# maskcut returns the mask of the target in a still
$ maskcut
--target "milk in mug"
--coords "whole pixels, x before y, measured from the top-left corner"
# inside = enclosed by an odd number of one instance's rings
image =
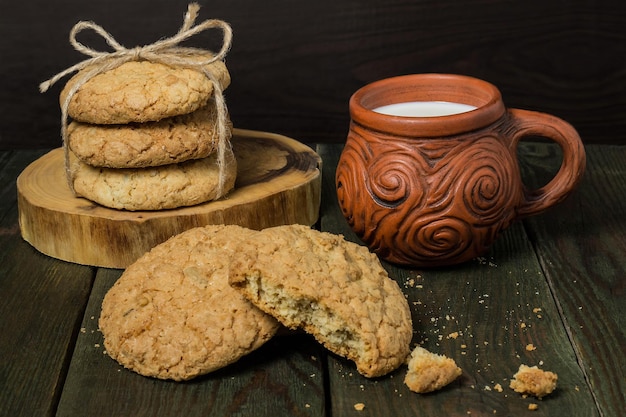
[[[463,113],[476,109],[476,107],[467,104],[443,101],[413,101],[409,102],[403,102],[390,104],[373,109],[375,112],[387,115],[407,117],[432,117],[445,116]]]

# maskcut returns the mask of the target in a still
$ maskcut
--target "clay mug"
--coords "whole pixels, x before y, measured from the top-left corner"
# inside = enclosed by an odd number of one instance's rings
[[[354,93],[349,102],[350,130],[336,170],[336,189],[340,207],[351,228],[368,247],[382,258],[396,264],[424,267],[458,264],[486,254],[497,236],[516,220],[542,212],[560,202],[571,193],[581,179],[585,166],[585,151],[579,135],[569,123],[548,114],[518,109],[507,109],[497,88],[488,82],[467,76],[447,74],[415,74],[380,80],[365,86]],[[517,146],[521,139],[540,136],[556,142],[562,150],[562,162],[559,170],[545,186],[531,191],[523,184],[518,163]]]

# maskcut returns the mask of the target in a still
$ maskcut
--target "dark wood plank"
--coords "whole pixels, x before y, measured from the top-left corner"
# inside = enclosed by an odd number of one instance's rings
[[[325,408],[323,368],[324,352],[307,336],[300,334],[290,334],[277,336],[259,349],[229,367],[188,382],[172,382],[143,377],[122,367],[104,353],[102,335],[98,330],[97,323],[104,294],[121,274],[122,270],[99,269],[92,294],[83,320],[64,389],[60,400],[57,416],[62,417],[93,415],[95,411],[99,417],[127,415],[138,416],[202,416],[211,415],[222,416],[243,415],[266,416],[323,416]]]
[[[385,264],[392,278],[396,279],[408,298],[414,321],[414,340],[433,352],[445,354],[455,359],[464,371],[463,376],[446,389],[428,396],[411,393],[403,383],[405,368],[372,382],[358,375],[351,364],[333,356],[329,358],[329,376],[333,416],[354,415],[354,404],[363,403],[366,407],[360,415],[430,416],[505,415],[523,415],[530,403],[539,403],[539,408],[534,415],[556,415],[589,416],[599,415],[591,391],[579,366],[548,284],[522,225],[517,223],[500,237],[487,257],[460,266],[428,270],[413,270]],[[333,177],[340,145],[326,145],[317,148],[324,162],[322,229],[345,234],[350,239],[355,239],[336,205]],[[559,384],[556,392],[540,401],[522,397],[508,388],[509,381],[521,363],[538,366],[559,374]],[[536,348],[531,351],[526,349],[530,343]],[[503,388],[499,393],[497,383]]]
[[[92,283],[92,272],[90,268],[61,262],[42,255],[21,239],[18,223],[16,201],[15,179],[24,167],[43,153],[38,151],[4,152],[0,154],[0,263],[0,385],[0,414],[8,416],[48,416],[53,415],[66,373],[73,344]]]
[[[525,221],[558,306],[565,318],[565,326],[579,356],[580,365],[604,416],[622,415],[626,407],[626,356],[624,352],[626,344],[626,208],[626,147],[609,147],[587,146],[587,171],[577,191],[558,207]],[[560,162],[560,152],[556,146],[545,144],[524,144],[521,153],[526,175],[530,179],[536,178],[540,185],[548,180]]]

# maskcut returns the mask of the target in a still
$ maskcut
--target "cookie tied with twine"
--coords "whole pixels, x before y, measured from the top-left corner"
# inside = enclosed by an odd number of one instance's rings
[[[186,68],[200,72],[213,83],[213,95],[217,112],[216,132],[219,139],[216,154],[217,163],[219,167],[219,177],[216,200],[225,194],[225,179],[224,170],[230,145],[228,138],[229,127],[228,112],[223,93],[223,88],[217,77],[207,66],[217,61],[223,61],[230,48],[232,41],[232,30],[226,22],[215,19],[206,20],[199,24],[195,24],[200,6],[196,3],[191,3],[188,7],[182,26],[174,36],[162,39],[154,43],[129,49],[121,45],[106,31],[101,26],[89,21],[80,21],[70,30],[69,42],[76,50],[91,57],[72,66],[40,84],[40,91],[45,92],[55,83],[69,74],[80,71],[74,78],[71,87],[67,89],[65,98],[61,104],[61,135],[65,158],[65,170],[70,189],[75,193],[70,166],[70,152],[68,142],[68,124],[70,103],[79,89],[96,76],[119,67],[127,62],[136,61],[146,61],[162,64],[176,68]],[[221,49],[216,53],[199,48],[181,47],[180,43],[195,35],[209,29],[221,29],[223,37]],[[84,45],[75,38],[82,30],[91,30],[99,34],[114,51],[108,52],[97,51]]]

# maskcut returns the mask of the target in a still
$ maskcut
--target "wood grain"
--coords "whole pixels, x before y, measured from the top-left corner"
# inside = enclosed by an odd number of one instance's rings
[[[91,288],[93,277],[92,268],[60,262],[40,254],[22,240],[19,230],[15,196],[15,179],[25,166],[41,155],[40,151],[5,153],[0,155],[2,170],[0,174],[0,335],[0,416],[52,416],[61,391],[76,335]]]
[[[278,135],[236,129],[232,142],[238,165],[238,176],[234,191],[222,200],[174,210],[132,212],[107,208],[74,196],[68,187],[65,178],[62,148],[54,150],[32,164],[22,172],[17,181],[21,231],[24,239],[44,254],[74,263],[123,269],[148,250],[172,236],[190,228],[210,224],[235,224],[256,229],[283,224],[300,223],[312,226],[318,219],[321,181],[319,158],[312,149],[292,139]]]

